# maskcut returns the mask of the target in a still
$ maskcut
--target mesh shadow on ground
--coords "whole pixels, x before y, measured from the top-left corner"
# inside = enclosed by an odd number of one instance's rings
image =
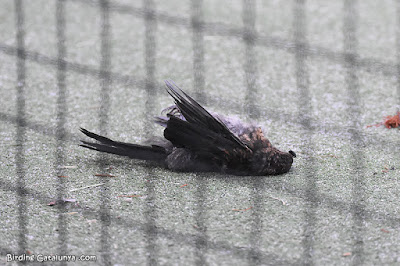
[[[398,131],[364,127],[393,111],[398,102],[396,62],[391,59],[392,35],[385,35],[379,25],[395,29],[393,4],[383,3],[378,7],[369,0],[352,7],[348,0],[344,9],[331,2],[329,10],[315,3],[306,4],[278,3],[280,12],[294,14],[279,19],[272,12],[274,3],[265,4],[246,2],[247,6],[233,5],[229,15],[220,8],[212,8],[212,1],[186,7],[191,13],[178,16],[162,3],[148,3],[144,6],[127,7],[125,2],[69,1],[35,4],[17,0],[25,12],[16,12],[12,2],[7,2],[1,14],[3,37],[0,41],[2,110],[0,114],[1,153],[2,229],[1,254],[30,251],[35,254],[97,254],[100,262],[121,264],[157,262],[161,264],[227,263],[244,264],[299,264],[310,260],[316,264],[349,263],[362,253],[365,263],[388,264],[398,262],[399,208],[397,203],[399,158],[393,147],[398,145]],[[146,138],[149,118],[171,103],[161,87],[163,78],[173,78],[183,89],[200,96],[210,110],[226,114],[232,113],[247,121],[252,117],[245,105],[251,99],[257,122],[265,129],[272,143],[285,150],[294,149],[299,155],[291,172],[286,175],[260,178],[223,176],[218,174],[176,173],[131,160],[108,157],[106,167],[99,166],[97,154],[79,149],[78,126],[98,129],[99,110],[104,102],[100,96],[105,76],[110,79],[107,135],[115,139],[139,143]],[[64,4],[67,45],[65,70],[58,57],[60,46],[53,28],[56,10]],[[25,66],[25,120],[21,123],[16,86]],[[62,106],[57,100],[60,90],[60,72],[65,74],[66,102],[65,124],[60,126],[58,116]],[[68,198],[75,198],[80,206],[53,207],[46,205],[59,196],[60,187]],[[302,120],[298,88],[308,89],[308,96],[302,99],[311,106],[309,125]],[[61,146],[65,165],[74,167],[61,170],[65,179],[61,182],[56,155]],[[345,25],[343,36],[330,33],[329,25]],[[341,19],[352,12],[360,15],[359,22]],[[251,32],[255,30],[263,34],[243,36],[242,24]],[[13,41],[25,31],[25,46]],[[350,107],[355,96],[359,108],[356,113]],[[370,35],[368,17],[377,25]],[[281,21],[268,23],[262,19],[264,15]],[[360,54],[353,50],[355,36],[359,44]],[[205,19],[206,27],[198,27],[198,19]],[[109,173],[116,177],[96,177],[100,173]],[[66,133],[60,146],[60,128]],[[19,31],[11,15],[19,19]],[[156,88],[155,95],[147,92],[152,86]],[[358,137],[361,145],[354,145],[354,136]],[[305,136],[314,145],[304,145]],[[359,91],[357,97],[350,93],[353,88]],[[356,178],[362,178],[363,186],[358,186]],[[17,143],[17,131],[24,137]],[[103,31],[108,20],[110,32]],[[104,39],[108,33],[112,36],[108,43]],[[307,40],[308,30],[310,44],[300,43]],[[314,31],[313,25],[318,25],[319,33]],[[361,158],[362,163],[354,162],[354,158]],[[361,188],[362,198],[355,193]],[[68,243],[66,252],[62,239]],[[150,11],[156,5],[156,15]],[[321,34],[333,38],[320,38]],[[43,4],[47,7],[37,12]]]

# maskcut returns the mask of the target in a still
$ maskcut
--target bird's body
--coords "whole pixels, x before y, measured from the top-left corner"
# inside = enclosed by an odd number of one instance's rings
[[[155,122],[165,128],[163,141],[156,141],[148,146],[118,142],[82,129],[81,130],[85,135],[98,141],[98,143],[83,141],[81,146],[98,151],[121,155],[143,160],[154,161],[174,171],[209,171],[220,172],[237,175],[274,175],[288,172],[293,162],[294,152],[282,152],[275,148],[263,134],[261,128],[241,123],[238,119],[227,118],[219,115],[211,114],[181,90],[172,82],[166,80],[167,92],[175,99],[175,105],[163,110],[167,113],[165,117],[156,117]]]

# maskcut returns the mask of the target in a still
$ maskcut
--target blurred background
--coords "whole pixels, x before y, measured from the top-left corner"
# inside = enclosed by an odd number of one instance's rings
[[[146,264],[177,265],[282,265],[317,264],[392,265],[400,263],[399,224],[399,130],[366,126],[375,124],[396,113],[400,105],[400,2],[392,0],[379,1],[223,0],[162,1],[94,0],[0,0],[0,180],[2,209],[0,219],[0,261],[8,264],[6,254],[49,255],[77,255],[74,265],[89,263],[78,259],[83,254],[96,256],[95,265],[141,265]],[[162,129],[152,122],[152,118],[173,102],[164,89],[164,79],[170,79],[209,110],[260,125],[273,145],[282,150],[294,150],[297,155],[292,170],[285,175],[268,177],[238,177],[212,173],[176,173],[138,161],[103,155],[79,147],[80,127],[126,142],[142,143],[153,136],[162,136]]]

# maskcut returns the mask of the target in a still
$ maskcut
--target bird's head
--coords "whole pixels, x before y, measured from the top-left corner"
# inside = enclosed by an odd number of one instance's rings
[[[275,148],[270,149],[266,149],[255,154],[252,161],[252,169],[256,174],[261,175],[276,175],[285,173],[289,171],[293,162],[293,158],[297,156],[294,151],[284,152],[280,151]]]

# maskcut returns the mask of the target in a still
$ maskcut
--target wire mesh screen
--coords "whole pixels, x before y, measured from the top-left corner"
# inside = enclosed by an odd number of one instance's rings
[[[55,261],[62,264],[91,262],[106,265],[154,264],[183,265],[197,264],[284,265],[349,263],[357,265],[399,263],[399,209],[398,205],[399,131],[367,126],[398,110],[400,97],[399,63],[400,39],[400,5],[398,1],[212,1],[156,1],[58,0],[48,1],[0,0],[0,72],[1,196],[2,200],[0,252],[5,263]],[[284,175],[267,177],[237,177],[214,173],[176,173],[138,161],[95,153],[79,147],[81,126],[121,141],[140,143],[153,136],[162,136],[162,130],[152,123],[152,117],[172,103],[164,89],[163,80],[170,78],[208,109],[260,125],[272,143],[283,150],[293,149],[298,155],[291,171]]]

